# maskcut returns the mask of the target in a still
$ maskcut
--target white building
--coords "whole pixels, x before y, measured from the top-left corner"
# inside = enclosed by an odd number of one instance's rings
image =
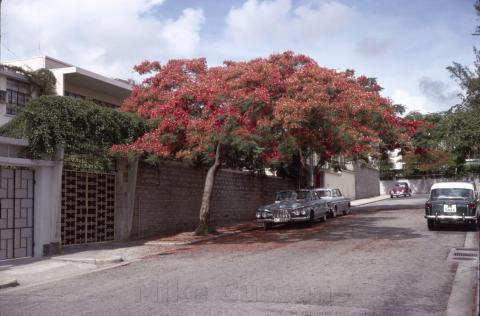
[[[389,152],[389,158],[391,163],[392,163],[394,171],[395,170],[403,170],[404,163],[403,161],[403,157],[400,153],[401,150],[400,149],[396,149],[394,150]]]
[[[115,107],[120,106],[124,99],[130,95],[132,87],[128,82],[121,80],[109,78],[104,76],[47,56],[25,59],[21,59],[3,62],[4,65],[20,67],[32,71],[44,68],[50,70],[54,75],[56,79],[56,94],[62,96],[69,96],[92,101],[102,106]],[[26,77],[19,74],[6,68],[0,69],[0,126],[9,121],[16,114],[16,107],[24,106],[31,97],[35,97],[31,92],[32,90]]]
[[[70,215],[67,199],[62,197],[63,151],[59,151],[52,160],[29,160],[23,153],[29,142],[24,140],[0,137],[0,261],[25,257],[40,257],[58,253],[61,247],[63,232],[72,228],[65,225]],[[56,95],[67,96],[93,101],[103,106],[118,107],[131,92],[132,86],[127,82],[109,78],[49,57],[39,57],[7,62],[0,66],[0,125],[4,124],[14,117],[19,107],[25,106],[29,99],[36,97],[33,87],[26,76],[7,67],[10,66],[15,66],[34,71],[43,68],[51,70],[56,79]],[[113,215],[109,214],[110,219],[102,220],[103,224],[92,224],[86,220],[83,227],[74,227],[76,235],[83,234],[88,242],[91,238],[91,225],[95,231],[103,230],[94,237],[106,239],[105,235],[113,236]],[[82,190],[85,194],[81,202],[87,205],[89,199],[85,197],[90,191]],[[103,186],[114,190],[116,186],[111,186],[102,178]],[[115,197],[115,193],[110,193],[107,198]],[[105,217],[106,210],[101,215]],[[107,222],[111,227],[105,227]]]

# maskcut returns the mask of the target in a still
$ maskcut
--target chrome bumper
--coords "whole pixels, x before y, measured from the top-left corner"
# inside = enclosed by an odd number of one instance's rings
[[[274,218],[266,218],[256,219],[256,222],[259,223],[273,223],[278,224],[290,222],[297,222],[306,221],[310,220],[309,216],[304,216],[306,217],[295,217],[285,218],[281,218],[280,221],[275,221]]]
[[[476,216],[469,216],[451,215],[427,215],[423,216],[427,219],[444,220],[461,220],[466,221],[466,220],[470,221],[472,220],[476,220]]]

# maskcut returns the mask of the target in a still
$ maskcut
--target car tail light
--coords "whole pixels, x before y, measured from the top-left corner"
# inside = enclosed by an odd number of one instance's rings
[[[468,208],[473,209],[477,207],[477,206],[476,202],[472,202],[468,204]]]

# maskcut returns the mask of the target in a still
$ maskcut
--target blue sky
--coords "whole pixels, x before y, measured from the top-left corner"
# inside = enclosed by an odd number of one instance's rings
[[[480,37],[470,35],[479,22],[473,9],[474,0],[271,0],[196,1],[190,0],[68,0],[8,0],[3,3],[2,36],[2,60],[44,55],[48,55],[112,77],[134,77],[131,67],[145,59],[164,61],[175,58],[206,57],[210,65],[220,64],[224,60],[244,60],[287,50],[303,53],[312,57],[322,66],[339,69],[354,69],[359,74],[375,77],[385,89],[383,93],[397,103],[405,104],[409,110],[433,112],[447,109],[458,102],[458,87],[445,68],[454,61],[469,65],[473,62],[472,48],[480,42]]]

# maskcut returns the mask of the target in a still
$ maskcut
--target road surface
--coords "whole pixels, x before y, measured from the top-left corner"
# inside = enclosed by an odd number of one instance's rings
[[[390,199],[353,209],[351,214],[316,224],[311,227],[291,226],[277,227],[270,231],[254,231],[186,247],[172,254],[153,257],[124,266],[22,289],[22,287],[0,291],[0,315],[230,315],[441,315],[445,312],[457,266],[446,260],[452,247],[463,247],[467,229],[444,229],[433,232],[427,230],[422,208],[426,196],[412,198]]]

